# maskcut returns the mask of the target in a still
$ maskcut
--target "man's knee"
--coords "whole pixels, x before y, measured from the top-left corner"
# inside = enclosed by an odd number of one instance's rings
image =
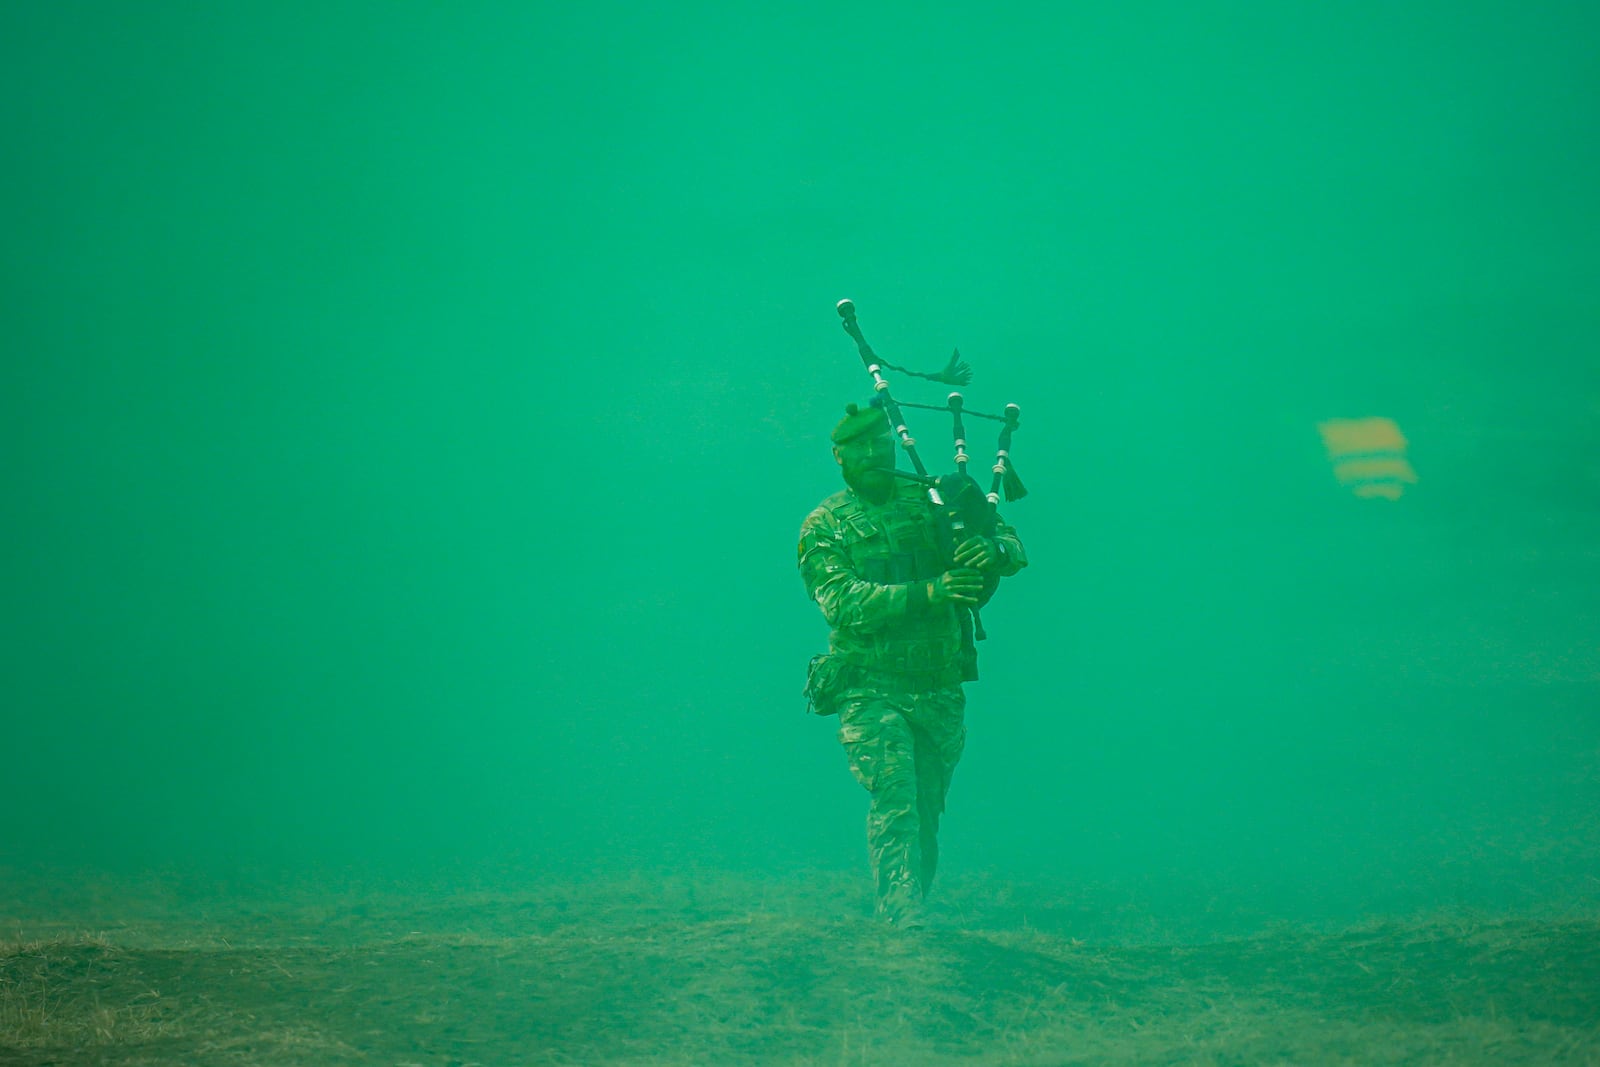
[[[916,747],[910,726],[898,710],[879,700],[864,699],[849,704],[842,710],[839,738],[847,753],[852,774],[875,798],[885,794],[914,796],[916,791]]]

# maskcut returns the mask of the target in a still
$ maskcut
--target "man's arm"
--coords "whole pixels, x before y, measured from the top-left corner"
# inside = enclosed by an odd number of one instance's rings
[[[1025,549],[1014,528],[1005,523],[997,514],[994,538],[1001,556],[998,572],[1001,576],[1012,576],[1028,565],[1028,561]]]
[[[868,632],[880,630],[891,623],[929,607],[928,581],[903,584],[874,583],[858,577],[854,572],[844,547],[842,533],[833,515],[824,508],[818,508],[805,521],[801,529],[798,552],[800,572],[808,594],[820,607],[830,626],[836,629],[850,628]]]
[[[987,575],[1005,577],[1015,574],[1027,565],[1026,553],[1015,531],[996,515],[996,527],[991,537],[975,536],[968,539],[956,549],[954,560],[958,566],[975,568]]]

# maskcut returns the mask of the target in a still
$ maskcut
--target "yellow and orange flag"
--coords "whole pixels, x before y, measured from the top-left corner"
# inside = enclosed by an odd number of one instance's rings
[[[1393,419],[1379,417],[1353,419],[1331,419],[1319,423],[1318,428],[1338,482],[1361,498],[1400,499],[1407,485],[1417,484],[1418,478],[1406,456],[1407,440]]]

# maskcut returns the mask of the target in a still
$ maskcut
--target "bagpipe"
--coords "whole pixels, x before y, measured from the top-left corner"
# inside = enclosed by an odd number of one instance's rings
[[[951,391],[944,407],[897,402],[882,371],[886,369],[949,385],[966,386],[973,375],[957,349],[943,370],[929,375],[881,361],[863,336],[852,300],[843,299],[836,306],[846,333],[855,341],[860,357],[873,380],[874,404],[883,408],[915,472],[893,470],[892,475],[924,484],[938,524],[944,554],[950,562],[961,543],[973,536],[994,537],[998,503],[1002,492],[1007,502],[1022,499],[1027,493],[1010,456],[1012,435],[1019,427],[1020,407],[1008,402],[1001,416],[967,410],[961,392]],[[951,412],[955,469],[953,473],[930,476],[904,419],[903,408]],[[1002,422],[990,486],[986,493],[968,471],[969,457],[964,419],[968,417]],[[960,611],[964,647],[986,637],[977,607]],[[977,606],[985,605],[998,586],[999,575],[988,574]],[[975,677],[975,651],[972,671]]]

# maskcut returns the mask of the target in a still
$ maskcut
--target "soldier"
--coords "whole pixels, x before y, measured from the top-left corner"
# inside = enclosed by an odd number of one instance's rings
[[[831,628],[829,654],[813,661],[806,692],[818,714],[836,714],[852,774],[870,794],[867,834],[878,916],[899,927],[921,926],[921,905],[936,872],[938,823],[953,772],[964,747],[963,639],[958,610],[978,605],[987,575],[1010,576],[1026,565],[1024,550],[1013,529],[997,521],[993,538],[972,536],[956,548],[952,565],[940,545],[938,521],[924,486],[894,476],[895,446],[887,416],[881,408],[850,405],[830,437],[847,489],[828,497],[802,523],[798,565],[809,595],[818,603]]]

